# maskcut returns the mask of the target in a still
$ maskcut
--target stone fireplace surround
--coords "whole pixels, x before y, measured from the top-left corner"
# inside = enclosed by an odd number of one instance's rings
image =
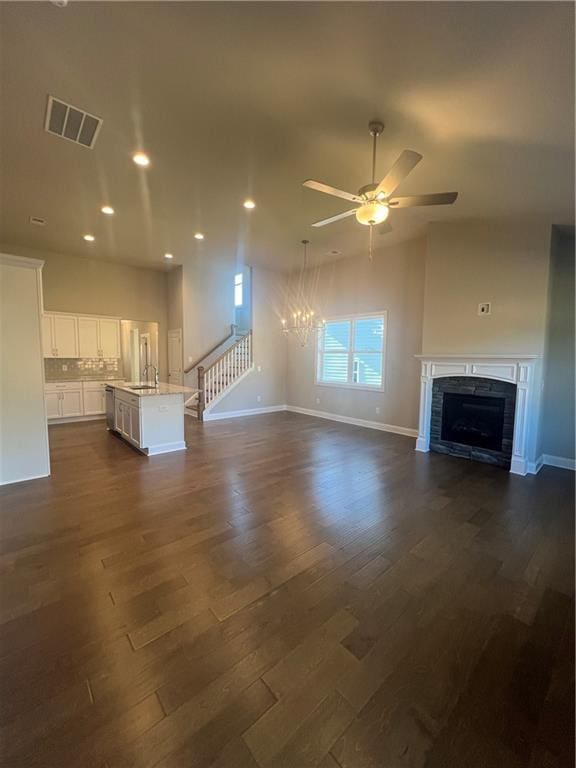
[[[516,401],[515,408],[512,453],[509,472],[521,475],[534,474],[540,469],[540,462],[536,460],[536,443],[540,397],[539,355],[512,356],[508,355],[439,355],[417,355],[421,362],[421,380],[419,426],[419,433],[416,443],[416,451],[426,452],[430,450],[430,435],[433,383],[435,379],[443,377],[474,377],[508,382],[516,385]]]

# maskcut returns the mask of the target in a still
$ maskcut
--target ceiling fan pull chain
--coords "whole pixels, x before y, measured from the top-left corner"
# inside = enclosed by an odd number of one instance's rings
[[[369,230],[369,260],[372,261],[372,257],[373,237],[373,225],[370,225]]]

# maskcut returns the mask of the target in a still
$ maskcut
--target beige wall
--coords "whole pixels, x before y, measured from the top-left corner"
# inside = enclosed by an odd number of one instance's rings
[[[550,226],[541,224],[506,224],[494,222],[432,224],[428,235],[423,332],[423,350],[424,354],[447,353],[493,353],[542,354],[544,349],[546,320],[548,271],[550,244]],[[492,302],[491,316],[478,316],[477,307],[480,302]]]
[[[544,389],[541,419],[541,453],[551,456],[574,460],[575,456],[575,309],[575,243],[573,229],[571,233],[555,229],[552,238],[548,321],[546,351],[544,369]]]
[[[159,323],[159,361],[161,378],[167,379],[167,280],[165,272],[104,261],[100,261],[96,258],[79,258],[50,252],[38,251],[17,246],[1,245],[3,252],[43,259],[45,263],[43,271],[44,306],[46,310],[118,316],[125,319],[154,321]]]
[[[312,281],[317,284],[315,306],[324,317],[375,312],[379,310],[388,310],[388,324],[384,392],[371,392],[315,385],[315,344],[302,348],[294,338],[289,341],[287,381],[287,403],[294,406],[411,429],[417,429],[419,388],[419,363],[414,357],[421,349],[422,319],[426,242],[423,238],[391,247],[377,249],[372,262],[365,257],[337,261],[323,266],[317,276],[312,273]]]
[[[183,329],[183,266],[176,266],[167,273],[166,281],[167,283],[167,302],[168,330]]]
[[[11,259],[4,260],[0,255],[0,484],[9,483],[45,476],[50,473],[47,427],[43,387],[44,383],[42,357],[41,330],[41,285],[39,269],[29,264],[17,264]]]
[[[286,283],[285,277],[277,273],[253,267],[252,272],[253,318],[253,354],[255,369],[232,390],[213,410],[214,414],[282,405],[286,404],[286,341],[281,330],[281,315]]]
[[[230,326],[234,322],[233,281],[235,267],[232,261],[214,258],[202,254],[188,258],[183,267],[182,282],[183,310],[183,339],[185,367],[192,361],[207,353],[209,349],[230,333]],[[186,384],[196,384],[189,375],[186,380]]]

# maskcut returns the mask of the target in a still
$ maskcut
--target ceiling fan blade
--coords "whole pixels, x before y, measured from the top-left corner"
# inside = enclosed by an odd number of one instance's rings
[[[379,235],[384,235],[390,233],[393,229],[393,228],[388,221],[376,226],[377,231]]]
[[[303,182],[303,186],[334,196],[353,202],[361,202],[361,198],[356,195],[338,189],[317,181],[309,179]]]
[[[315,222],[310,226],[319,227],[324,226],[331,223],[348,217],[356,213],[357,208],[355,208],[342,213],[326,219]]]
[[[390,206],[401,208],[409,207],[435,205],[442,205],[454,203],[458,196],[458,192],[449,192],[445,193],[440,193],[419,195],[399,197],[394,198],[389,201]]]
[[[394,192],[399,185],[413,169],[422,159],[422,155],[412,150],[404,150],[376,189],[375,195],[387,198]]]

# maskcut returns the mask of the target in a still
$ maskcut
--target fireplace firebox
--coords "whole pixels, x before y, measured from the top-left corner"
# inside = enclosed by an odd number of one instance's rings
[[[493,397],[445,392],[443,399],[442,422],[441,436],[442,440],[501,451],[503,434],[505,399],[500,397]]]

